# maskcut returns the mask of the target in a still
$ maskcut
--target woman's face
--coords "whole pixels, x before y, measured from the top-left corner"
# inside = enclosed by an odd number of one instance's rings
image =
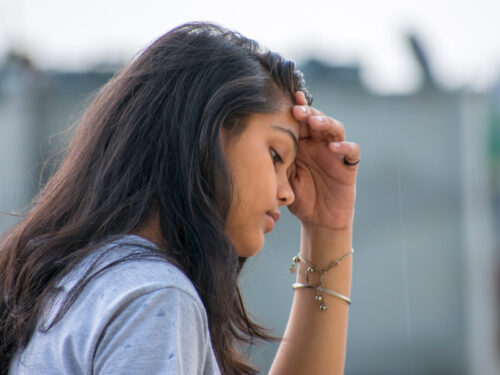
[[[279,111],[268,114],[257,113],[248,118],[245,130],[235,138],[226,141],[224,130],[222,134],[225,153],[234,182],[235,191],[227,221],[226,230],[236,249],[238,256],[247,257],[255,254],[263,247],[265,234],[271,232],[279,217],[279,208],[292,203],[294,199],[294,194],[288,180],[294,173],[294,162],[296,153],[299,130],[299,123],[294,118],[291,112],[291,106],[283,105]]]

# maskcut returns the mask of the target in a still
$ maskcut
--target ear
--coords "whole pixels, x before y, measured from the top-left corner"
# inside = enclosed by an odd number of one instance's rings
[[[227,146],[229,139],[228,131],[222,126],[220,130],[220,138],[222,146],[225,147]]]
[[[232,136],[230,131],[227,129],[223,127],[220,128],[219,136],[219,140],[222,152],[223,152],[225,159],[229,166],[229,160],[230,158],[228,157],[230,152],[232,143],[231,141],[234,140],[234,136]]]

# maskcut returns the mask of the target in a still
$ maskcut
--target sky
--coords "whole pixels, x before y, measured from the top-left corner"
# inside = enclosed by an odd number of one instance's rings
[[[42,69],[83,70],[104,63],[124,63],[163,33],[182,23],[195,20],[212,21],[235,30],[300,63],[312,56],[330,64],[359,65],[362,70],[362,80],[370,89],[382,93],[400,93],[414,91],[419,87],[421,76],[404,36],[411,32],[418,36],[427,52],[432,70],[439,84],[450,89],[466,87],[476,90],[486,90],[500,80],[500,0],[365,0],[323,1],[315,0],[289,1],[257,0],[240,2],[233,0],[183,0],[179,1],[155,0],[0,0],[0,59],[10,48],[25,53]]]

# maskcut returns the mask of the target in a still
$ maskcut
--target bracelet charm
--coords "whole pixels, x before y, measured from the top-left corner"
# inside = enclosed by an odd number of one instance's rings
[[[296,268],[295,263],[298,263],[299,262],[299,258],[300,257],[297,256],[293,257],[292,262],[292,263],[289,269],[292,274],[296,272]]]

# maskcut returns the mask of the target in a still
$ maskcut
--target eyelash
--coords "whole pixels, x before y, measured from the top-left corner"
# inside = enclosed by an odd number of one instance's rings
[[[271,148],[270,150],[273,163],[283,163],[283,159],[282,158],[275,150]]]

